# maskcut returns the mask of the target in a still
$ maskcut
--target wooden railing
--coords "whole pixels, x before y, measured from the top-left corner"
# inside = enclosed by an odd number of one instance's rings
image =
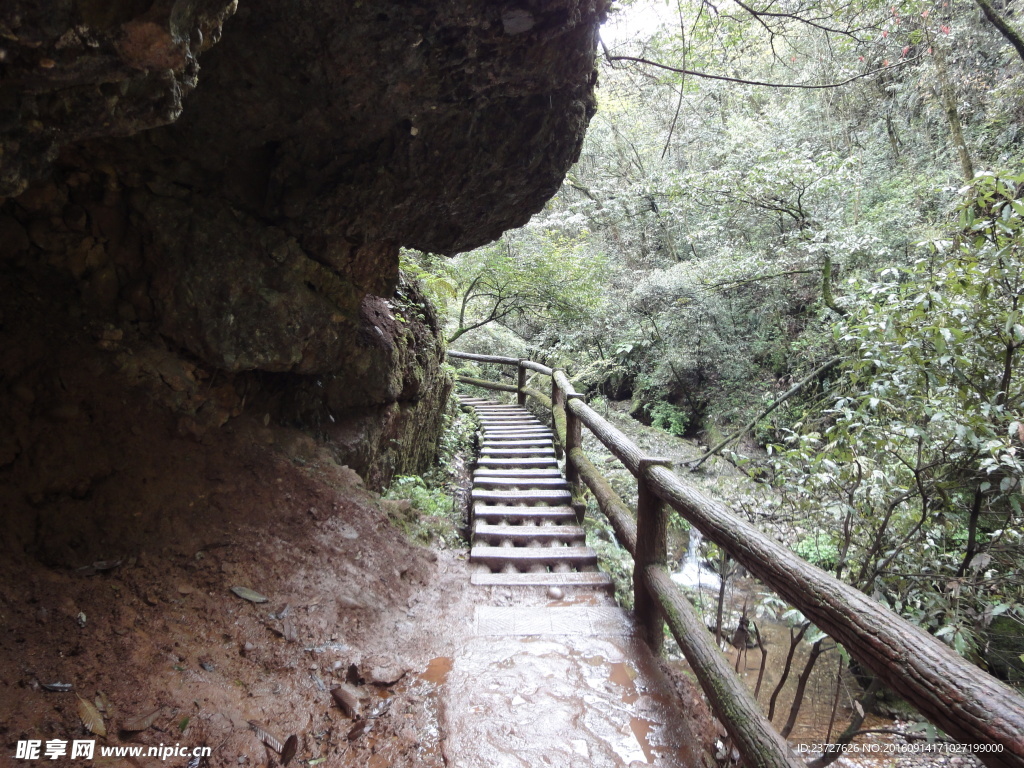
[[[955,653],[943,643],[845,583],[811,565],[734,514],[731,510],[678,479],[664,460],[647,455],[582,400],[563,371],[516,358],[448,352],[450,358],[517,367],[516,385],[460,376],[458,381],[492,390],[515,392],[521,405],[530,397],[552,413],[556,436],[566,459],[567,478],[578,490],[580,481],[591,490],[622,546],[634,557],[634,609],[641,631],[654,649],[660,649],[665,621],[695,673],[713,709],[748,766],[779,768],[802,765],[761,711],[753,695],[733,671],[685,597],[671,580],[666,563],[666,504],[839,643],[858,661],[951,737],[964,744],[986,765],[1024,768],[1024,697]],[[638,480],[636,517],[581,450],[581,426],[586,426]],[[526,387],[528,370],[551,377],[551,395]]]

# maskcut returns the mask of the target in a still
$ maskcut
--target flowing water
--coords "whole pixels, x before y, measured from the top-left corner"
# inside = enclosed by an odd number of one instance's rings
[[[700,588],[711,590],[719,590],[721,583],[720,577],[700,560],[700,547],[703,537],[699,530],[693,528],[690,532],[686,556],[681,562],[681,569],[671,576],[672,580],[683,587]]]

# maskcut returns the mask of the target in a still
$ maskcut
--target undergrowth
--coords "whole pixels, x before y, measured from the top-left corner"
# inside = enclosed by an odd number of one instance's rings
[[[466,459],[473,450],[476,422],[474,418],[461,410],[453,396],[446,407],[437,462],[422,475],[397,476],[382,497],[389,502],[383,506],[390,520],[409,540],[419,544],[455,547],[464,545],[464,516],[457,492],[466,480]]]

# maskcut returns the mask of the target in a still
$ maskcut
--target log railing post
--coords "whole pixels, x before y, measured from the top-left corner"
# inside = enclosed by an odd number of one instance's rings
[[[570,458],[574,449],[582,446],[582,424],[578,417],[567,406],[566,411],[565,450],[566,460],[565,472],[567,481],[571,484],[575,497],[580,491],[580,475],[574,462]],[[575,393],[567,393],[566,400],[582,398],[583,394]]]
[[[525,390],[526,388],[527,377],[526,373],[527,369],[523,365],[524,361],[520,360],[518,364],[517,397],[517,402],[519,406],[525,406],[527,397]]]
[[[563,455],[563,448],[565,447],[567,410],[566,405],[567,400],[565,391],[560,385],[556,375],[561,369],[553,369],[551,379],[551,403],[553,430],[556,436],[555,447],[557,457],[561,459]]]
[[[642,458],[638,468],[637,538],[633,576],[634,598],[634,612],[643,637],[653,652],[657,654],[662,651],[664,620],[656,596],[649,591],[644,570],[650,565],[664,565],[667,560],[667,506],[654,492],[647,479],[647,469],[654,465],[671,466],[670,460],[655,458]]]

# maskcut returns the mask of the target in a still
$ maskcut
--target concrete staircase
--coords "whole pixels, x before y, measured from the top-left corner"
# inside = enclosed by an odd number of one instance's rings
[[[470,562],[478,567],[472,578],[472,584],[490,586],[519,586],[613,588],[610,577],[597,569],[597,555],[585,542],[585,534],[573,506],[570,488],[559,468],[550,430],[523,407],[463,396],[460,404],[475,411],[481,425],[481,452],[473,478],[471,505],[473,539]]]

